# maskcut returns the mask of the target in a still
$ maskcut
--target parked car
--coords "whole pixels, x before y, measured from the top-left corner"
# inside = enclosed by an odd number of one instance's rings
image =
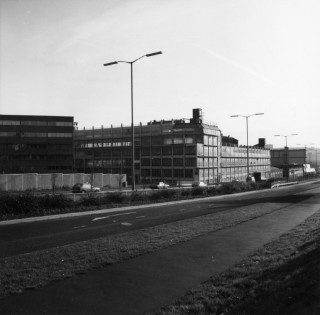
[[[74,193],[78,193],[91,192],[100,192],[100,188],[99,187],[95,187],[93,186],[89,183],[76,183],[72,188],[72,192]]]
[[[151,184],[150,187],[152,189],[166,189],[170,187],[169,185],[163,182],[159,182],[158,184]]]
[[[170,187],[169,185],[163,182],[159,182],[158,186],[157,184],[158,189],[166,189]]]
[[[192,187],[207,187],[207,184],[203,182],[196,182],[192,184]]]

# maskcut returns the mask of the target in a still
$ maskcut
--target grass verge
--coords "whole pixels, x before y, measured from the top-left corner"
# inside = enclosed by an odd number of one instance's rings
[[[255,218],[280,209],[290,204],[288,203],[265,203],[236,208],[225,212],[220,212],[195,218],[185,220],[117,235],[86,241],[64,246],[1,259],[0,260],[0,297],[14,293],[20,293],[27,289],[33,289],[43,285],[51,281],[71,277],[81,273],[87,272],[94,268],[101,268],[106,265],[115,263],[177,244],[205,234],[235,225]]]
[[[159,315],[188,314],[286,314],[320,314],[320,210],[303,223],[288,233],[283,235],[277,240],[268,244],[228,270],[212,278],[186,293],[173,304],[165,307],[155,313]]]

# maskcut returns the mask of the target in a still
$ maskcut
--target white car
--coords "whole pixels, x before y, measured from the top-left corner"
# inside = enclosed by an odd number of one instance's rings
[[[157,186],[158,189],[166,189],[170,187],[169,185],[164,183],[165,182],[159,182],[159,184]]]
[[[203,182],[196,182],[191,185],[194,187],[207,187],[207,184]]]

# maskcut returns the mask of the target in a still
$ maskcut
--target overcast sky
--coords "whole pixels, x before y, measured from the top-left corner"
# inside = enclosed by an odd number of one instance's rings
[[[241,144],[246,144],[246,129],[245,118],[230,118],[230,114],[249,115],[263,111],[264,116],[254,116],[249,119],[249,145],[257,144],[258,138],[264,138],[276,147],[285,146],[285,137],[274,137],[275,134],[287,135],[295,133],[300,135],[288,137],[288,146],[315,144],[319,147],[320,90],[320,0],[264,0],[105,0],[0,0],[1,17],[0,54],[1,61],[0,114],[49,115],[73,115],[80,128],[87,128],[131,123],[130,98],[130,65],[122,63],[108,67],[103,67],[104,63],[120,60],[131,61],[143,55],[161,50],[163,54],[148,58],[143,58],[134,64],[134,101],[135,123],[174,118],[191,118],[193,108],[202,108],[205,120],[217,123],[223,134],[238,138]]]

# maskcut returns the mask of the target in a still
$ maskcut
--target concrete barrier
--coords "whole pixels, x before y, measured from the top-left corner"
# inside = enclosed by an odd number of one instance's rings
[[[79,183],[90,182],[93,178],[93,185],[99,187],[105,187],[118,188],[120,178],[123,177],[121,181],[126,183],[126,175],[112,174],[104,174],[100,173],[88,174],[81,173],[67,174],[58,173],[46,174],[28,173],[23,174],[0,174],[0,190],[5,191],[15,191],[38,190],[45,190],[52,189],[52,185],[54,184],[56,188],[71,188],[75,183]]]

